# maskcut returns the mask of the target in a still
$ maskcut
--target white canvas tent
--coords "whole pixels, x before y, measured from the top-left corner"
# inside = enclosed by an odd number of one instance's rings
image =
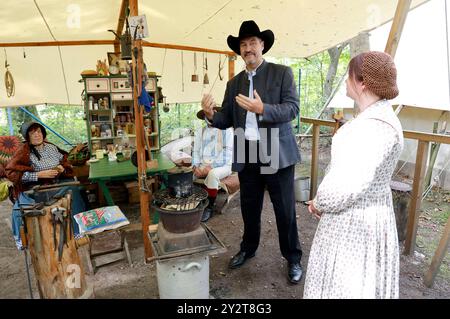
[[[270,0],[199,0],[194,2],[178,0],[166,1],[140,1],[139,12],[146,15],[150,31],[148,42],[189,46],[227,51],[226,38],[229,34],[236,35],[242,20],[255,19],[262,29],[272,29],[277,37],[269,55],[277,57],[307,57],[354,37],[361,32],[373,29],[392,19],[396,10],[397,1],[376,0],[286,0],[274,2]],[[97,59],[105,59],[113,49],[113,45],[61,46],[61,63],[57,47],[39,46],[39,42],[101,40],[113,40],[114,36],[107,29],[116,29],[122,0],[95,1],[89,0],[70,1],[34,0],[3,0],[0,15],[2,26],[0,33],[0,47],[5,47],[10,70],[15,78],[16,96],[7,99],[4,86],[0,84],[0,106],[17,106],[44,103],[80,104],[81,85],[78,81],[82,70],[95,68]],[[208,54],[210,86],[189,82],[193,69],[193,53],[184,51],[184,68],[181,67],[181,51],[145,47],[144,58],[148,69],[162,75],[162,86],[168,102],[186,102],[199,101],[203,92],[209,92],[218,70],[219,55]],[[225,62],[224,81],[217,80],[212,92],[217,100],[222,100],[226,82],[227,66]],[[198,73],[202,74],[201,54],[197,53]],[[427,0],[413,0],[411,8],[417,7]],[[40,13],[41,11],[53,35],[49,31]],[[2,63],[6,52],[0,52]],[[31,42],[36,46],[22,45]],[[4,73],[4,62],[0,70]],[[236,71],[241,70],[238,63]]]
[[[437,110],[450,111],[449,72],[447,55],[450,49],[446,37],[446,23],[445,0],[432,0],[412,11],[408,14],[395,58],[398,74],[398,83],[400,94],[392,103]],[[370,50],[384,51],[392,23],[388,23],[370,32]],[[343,82],[334,99],[330,102],[329,107],[336,108],[353,108],[353,102],[345,94],[345,82]],[[450,15],[447,19],[450,21]]]
[[[398,74],[398,84],[400,92],[399,96],[391,102],[395,105],[400,104],[407,106],[398,115],[404,129],[432,133],[434,122],[450,120],[450,113],[443,115],[443,111],[450,111],[450,105],[448,52],[450,51],[449,43],[447,42],[446,21],[450,21],[450,16],[446,17],[445,0],[432,0],[417,8],[409,13],[404,26],[401,40],[395,58]],[[437,183],[446,188],[450,188],[450,179],[445,178],[445,171],[450,171],[450,145],[442,145],[434,166],[435,170],[433,177],[440,175]],[[354,102],[346,96],[345,82],[343,82],[328,106],[332,108],[345,108],[345,118],[353,117]],[[391,28],[392,23],[388,23],[370,32],[370,49],[383,51]],[[407,163],[403,168],[404,172],[413,172],[417,145],[417,140],[406,139],[404,149],[400,160]]]

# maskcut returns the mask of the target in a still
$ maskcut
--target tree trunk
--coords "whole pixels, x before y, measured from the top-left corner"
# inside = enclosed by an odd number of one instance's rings
[[[340,46],[333,47],[327,50],[330,57],[330,63],[327,74],[325,82],[323,88],[323,103],[327,102],[333,91],[333,85],[336,78],[337,71],[340,57],[343,50],[346,47],[347,43],[345,43]],[[333,111],[332,109],[326,108],[322,113],[324,119],[332,119]]]
[[[67,231],[67,244],[64,244],[62,258],[59,262],[58,249],[60,239],[60,224],[56,225],[56,250],[54,243],[52,217],[51,209],[57,206],[65,208],[69,211],[71,201],[69,194],[51,206],[44,208],[45,215],[38,217],[29,217],[25,218],[26,222],[28,248],[30,252],[35,275],[40,296],[43,299],[62,299],[85,298],[92,295],[91,287],[87,286],[84,270],[77,251],[73,234]],[[69,222],[66,229],[69,229],[73,225]],[[66,221],[71,221],[70,215]]]
[[[356,56],[361,53],[365,52],[370,51],[370,46],[369,33],[367,32],[362,32],[357,36],[350,41],[350,57],[352,58]],[[357,115],[358,111],[356,104],[354,104],[353,115]]]

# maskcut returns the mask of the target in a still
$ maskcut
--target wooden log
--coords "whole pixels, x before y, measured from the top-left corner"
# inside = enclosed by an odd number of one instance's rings
[[[58,261],[58,247],[60,239],[60,224],[56,224],[56,250],[53,240],[53,230],[51,209],[55,207],[62,207],[67,209],[71,203],[66,196],[53,205],[44,208],[45,215],[37,217],[27,217],[25,220],[28,231],[27,236],[31,257],[40,297],[44,299],[63,299],[84,298],[89,287],[87,285],[83,267],[76,247],[75,240],[73,236],[67,238],[67,245],[64,245],[61,261]],[[68,227],[72,227],[70,217],[68,217]],[[40,252],[36,249],[40,240]]]
[[[409,255],[413,253],[415,249],[417,231],[419,216],[419,210],[421,206],[423,189],[423,179],[426,167],[429,146],[429,142],[419,141],[418,145],[415,168],[412,196],[409,211],[408,220],[407,231],[404,249],[404,254]]]
[[[433,283],[438,271],[441,264],[447,252],[449,246],[450,238],[450,215],[447,221],[447,223],[440,241],[432,260],[430,267],[427,272],[424,278],[424,283],[427,287],[431,287]]]

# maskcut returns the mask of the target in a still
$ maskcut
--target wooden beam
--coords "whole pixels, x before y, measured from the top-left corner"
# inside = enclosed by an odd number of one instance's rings
[[[446,135],[429,133],[424,133],[415,131],[411,131],[403,130],[404,138],[415,139],[426,142],[433,142],[445,144],[450,144],[450,136]]]
[[[433,283],[438,271],[441,264],[447,252],[449,246],[450,238],[450,217],[449,215],[444,231],[432,260],[430,267],[427,272],[424,278],[424,283],[427,287],[431,287]]]
[[[128,0],[122,0],[122,2],[119,14],[118,23],[116,30],[116,34],[120,36],[122,34],[123,28],[125,24],[126,14],[126,10],[128,7]],[[117,39],[114,42],[114,50],[115,54],[119,54],[121,50],[120,45],[120,41],[121,40]]]
[[[306,123],[313,124],[321,126],[324,126],[335,127],[335,121],[324,120],[301,117],[300,120],[301,122]]]
[[[71,46],[94,45],[112,45],[114,44],[114,40],[79,40],[75,41],[59,41],[37,42],[33,42],[11,43],[0,43],[0,47],[35,47],[58,46]]]
[[[8,43],[0,43],[0,47],[33,47],[56,46],[71,46],[94,45],[114,45],[116,42],[116,40],[79,40],[75,41],[59,41],[37,42],[30,42]],[[230,56],[234,56],[235,52],[219,50],[197,47],[177,45],[171,44],[157,43],[142,41],[142,46],[147,47],[170,49],[189,51],[210,53],[223,54]]]
[[[403,29],[406,19],[409,10],[411,5],[412,0],[399,0],[397,6],[395,14],[391,28],[388,40],[385,48],[385,52],[389,54],[394,58],[398,47],[398,46]]]
[[[314,198],[316,194],[318,182],[318,170],[319,148],[320,126],[321,125],[313,124],[313,131],[312,146],[311,169],[311,174],[310,195],[310,199]]]
[[[409,255],[413,253],[415,249],[417,231],[419,215],[419,210],[421,206],[423,189],[424,176],[426,168],[428,153],[429,146],[429,142],[421,141],[419,139],[418,144],[415,166],[414,179],[411,199],[409,209],[406,238],[405,242],[404,251],[404,255]]]
[[[141,44],[145,47],[152,47],[157,48],[172,49],[185,51],[204,52],[209,53],[213,53],[229,55],[235,55],[235,53],[230,51],[217,50],[204,48],[188,46],[180,45],[168,44],[158,43],[154,43],[145,41]]]

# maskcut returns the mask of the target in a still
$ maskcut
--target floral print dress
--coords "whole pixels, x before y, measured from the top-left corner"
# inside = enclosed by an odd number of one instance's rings
[[[322,214],[311,248],[305,281],[304,298],[398,298],[399,264],[399,253],[398,240],[390,183],[395,168],[403,147],[403,138],[402,127],[389,102],[383,99],[368,107],[354,119],[343,126],[333,137],[330,165],[313,201],[315,206]]]

